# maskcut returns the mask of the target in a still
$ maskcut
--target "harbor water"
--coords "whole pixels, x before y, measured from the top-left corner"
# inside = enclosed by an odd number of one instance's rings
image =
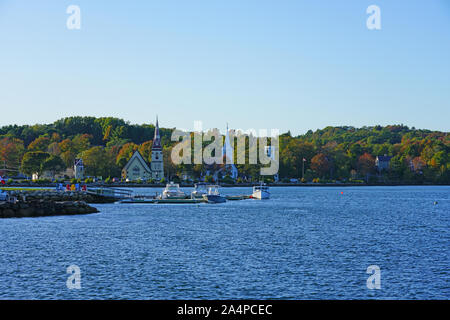
[[[0,299],[368,299],[450,299],[450,186],[412,186],[405,187],[271,187],[271,199],[263,201],[253,200],[231,201],[220,204],[94,204],[101,212],[87,215],[0,219]],[[80,271],[81,289],[69,289],[67,267],[77,265]],[[380,267],[380,289],[369,289],[367,268],[374,265]],[[250,188],[222,188],[221,193],[232,195],[252,193]],[[139,193],[153,194],[161,189],[133,189]]]

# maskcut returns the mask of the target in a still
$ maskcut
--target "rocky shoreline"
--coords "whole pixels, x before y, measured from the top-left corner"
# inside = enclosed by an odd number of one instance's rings
[[[95,207],[89,206],[85,201],[66,201],[62,202],[43,200],[35,200],[31,201],[19,201],[15,203],[7,202],[0,202],[0,218],[11,218],[36,217],[62,215],[72,215],[96,213],[99,212]]]
[[[270,187],[348,187],[371,186],[433,186],[450,185],[447,183],[438,184],[434,183],[410,183],[406,182],[402,183],[359,183],[306,183],[284,183],[281,182],[277,183],[266,183]],[[167,184],[155,183],[151,184],[147,183],[87,183],[88,190],[90,187],[101,188],[164,188]],[[9,184],[5,187],[19,187],[54,188],[56,183],[43,183],[39,184],[29,182],[31,183],[15,183]],[[251,187],[259,183],[243,183],[229,184],[221,182],[218,184],[222,187]],[[181,182],[179,187],[194,187],[194,183],[189,183]]]
[[[6,201],[0,202],[0,218],[10,218],[33,217],[64,215],[72,215],[96,213],[99,212],[96,208],[89,205],[88,203],[105,203],[113,201],[110,199],[85,193],[86,192],[64,192],[53,190],[12,190],[8,192],[9,197]]]
[[[116,201],[116,199],[109,197],[101,196],[80,191],[67,191],[45,190],[46,189],[38,190],[29,190],[24,189],[20,190],[14,190],[8,191],[9,195],[16,198],[21,201],[39,201],[39,200],[59,202],[70,201],[81,201],[92,204],[107,203],[112,203]]]

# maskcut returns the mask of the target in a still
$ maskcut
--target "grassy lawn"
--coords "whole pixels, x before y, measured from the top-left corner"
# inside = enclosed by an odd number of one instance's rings
[[[11,191],[45,191],[52,190],[54,189],[44,188],[24,188],[6,187],[1,187],[0,190]]]

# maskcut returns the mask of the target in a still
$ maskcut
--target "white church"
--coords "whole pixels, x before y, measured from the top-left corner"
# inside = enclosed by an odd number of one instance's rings
[[[160,181],[164,176],[163,154],[162,149],[160,133],[159,128],[158,119],[157,117],[156,121],[154,137],[152,146],[151,157],[151,163],[149,164],[140,153],[139,151],[136,151],[122,170],[122,178],[127,181],[134,181],[139,180],[146,181],[152,179],[156,181]]]
[[[227,123],[226,130],[226,134],[224,144],[222,148],[222,157],[224,160],[224,166],[212,173],[214,180],[217,181],[222,178],[228,175],[234,180],[238,178],[239,173],[237,168],[234,162],[234,145],[230,138],[230,131]],[[206,174],[211,176],[211,170],[207,170]]]

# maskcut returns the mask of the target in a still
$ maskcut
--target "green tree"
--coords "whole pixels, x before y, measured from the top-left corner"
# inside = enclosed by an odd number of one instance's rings
[[[93,176],[112,177],[116,177],[120,175],[120,171],[115,163],[115,155],[112,151],[112,149],[105,148],[100,146],[95,146],[81,153],[81,157],[83,160],[86,170],[87,174]]]
[[[42,169],[42,165],[46,159],[50,157],[50,154],[40,151],[32,151],[25,153],[25,154],[22,160],[22,163],[21,168],[24,173],[31,176],[31,175],[35,173],[39,175],[43,172]]]
[[[51,172],[52,176],[56,173],[61,171],[65,168],[65,164],[62,159],[59,156],[51,155],[43,161],[41,165],[41,172],[47,171]]]

